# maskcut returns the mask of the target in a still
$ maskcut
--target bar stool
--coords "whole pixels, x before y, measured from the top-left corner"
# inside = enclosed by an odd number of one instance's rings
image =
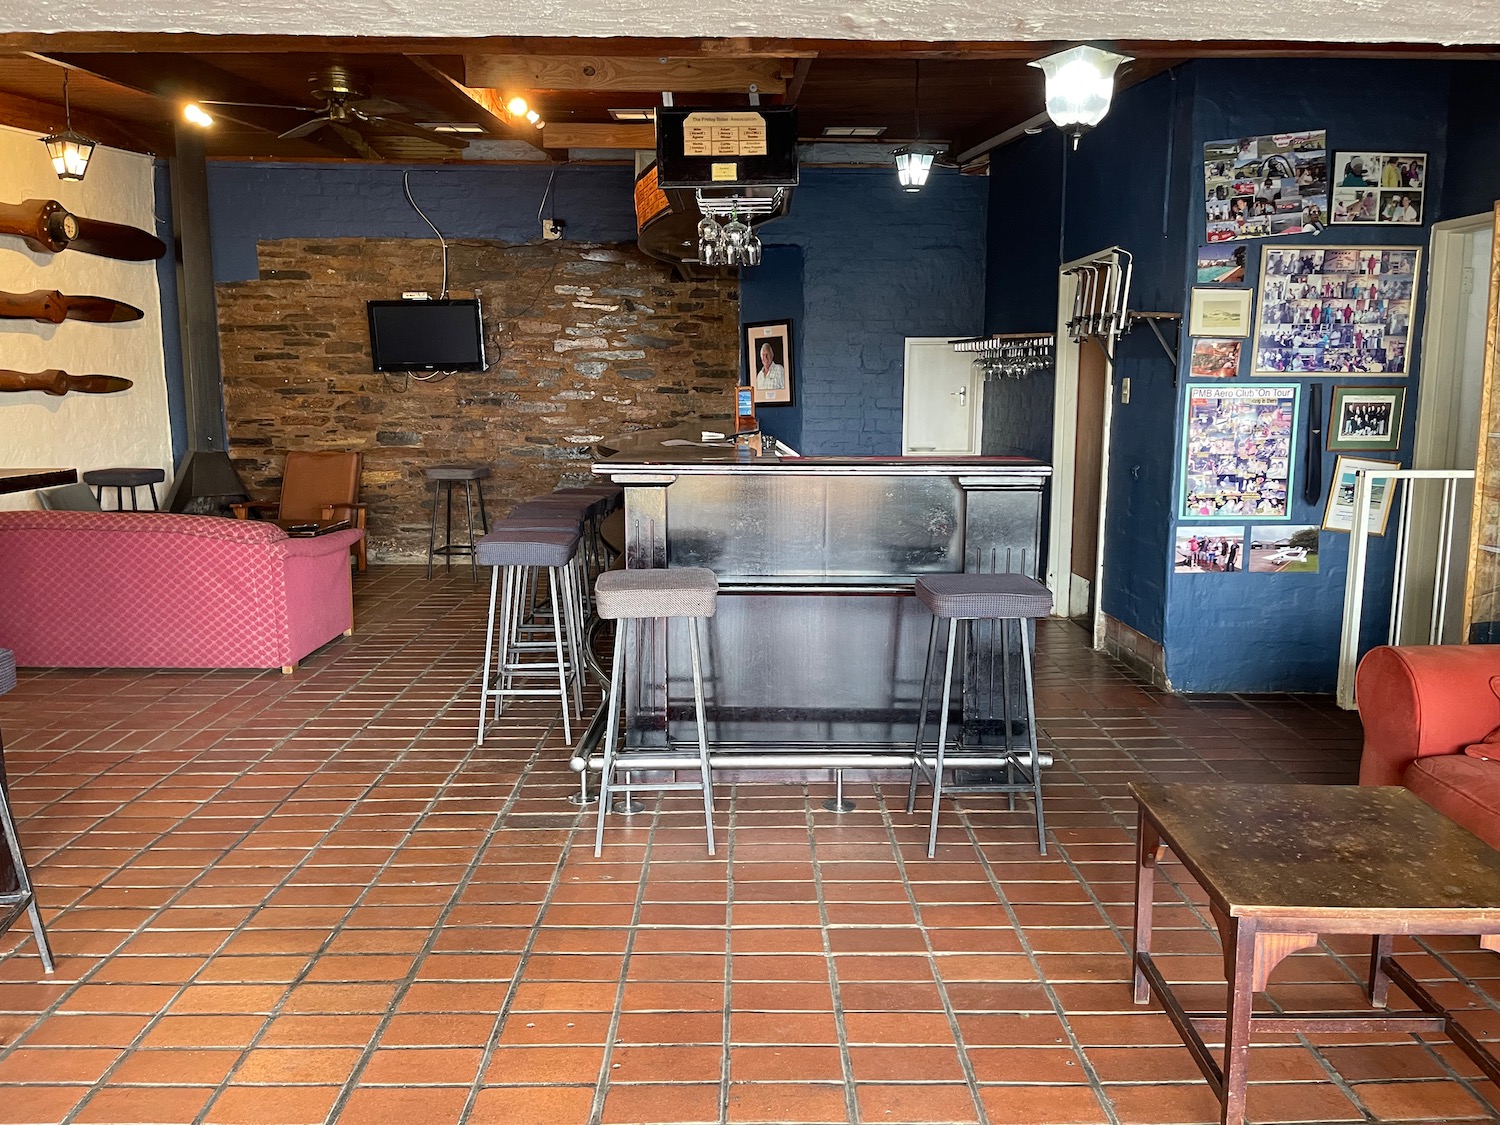
[[[561,705],[565,740],[571,744],[570,693],[574,711],[582,717],[581,662],[582,623],[575,561],[580,541],[578,530],[533,530],[500,526],[477,541],[476,563],[492,567],[491,586],[476,743],[482,745],[491,700],[498,720],[506,697],[525,696],[557,697]],[[523,636],[528,606],[525,594],[534,575],[545,568],[551,599],[551,641],[532,641]],[[557,680],[557,686],[518,687],[517,679],[540,678]],[[539,654],[550,649],[554,659],[525,660],[526,654]],[[497,613],[500,636],[496,645]]]
[[[615,788],[625,788],[627,799],[632,788],[661,791],[702,790],[708,854],[714,855],[712,776],[708,753],[701,656],[700,619],[715,615],[718,583],[713,572],[703,567],[613,570],[598,577],[595,602],[599,618],[623,622],[616,634],[606,706],[607,717],[594,854],[601,856],[605,821]],[[700,780],[687,782],[631,783],[628,774],[639,769],[674,770],[694,760],[685,752],[650,748],[620,752],[617,742],[626,653],[632,642],[638,643],[640,621],[686,618],[689,634],[698,750],[696,760]],[[626,773],[626,780],[617,787],[615,771]]]
[[[949,784],[949,792],[998,792],[1010,794],[1029,791],[1034,803],[1040,853],[1046,853],[1041,782],[1042,761],[1036,739],[1030,621],[1050,615],[1052,607],[1051,593],[1044,585],[1023,575],[1004,573],[950,573],[918,576],[913,593],[933,614],[924,674],[907,809],[914,811],[919,772],[932,778],[933,796],[927,857],[935,855],[940,798],[943,794],[943,770],[964,766],[1005,766],[1005,783]],[[996,621],[1001,632],[1004,750],[999,754],[982,748],[961,746],[962,730],[950,756],[947,746],[954,664],[959,645],[959,623],[964,623],[965,648],[972,644],[974,621]],[[1013,747],[1009,655],[1009,628],[1013,621],[1019,628],[1024,687],[1023,702],[1028,745],[1021,754]],[[924,754],[930,689],[940,621],[949,621],[937,742],[934,755]],[[1013,771],[1020,767],[1025,779],[1015,782]]]
[[[5,785],[0,783],[0,827],[16,874],[18,886],[16,890],[0,894],[0,910],[9,920],[24,912],[28,914],[44,969],[49,974],[56,970],[53,957],[19,840],[16,826]],[[0,696],[9,693],[17,685],[14,655],[9,649],[0,649]],[[3,759],[3,740],[0,740],[0,759]]]
[[[96,488],[96,495],[102,507],[102,493],[107,488],[114,488],[116,492],[116,510],[123,510],[123,490],[128,487],[132,493],[132,510],[139,510],[136,490],[142,486],[149,488],[153,510],[160,510],[154,485],[165,481],[165,471],[157,468],[108,468],[88,471],[82,473],[82,480],[85,484]]]
[[[481,481],[490,477],[489,466],[450,464],[428,467],[423,473],[433,489],[426,577],[431,579],[434,554],[445,558],[445,573],[451,570],[451,557],[456,554],[470,556],[471,575],[477,583],[477,569],[473,520],[473,492],[477,492],[482,531],[487,534],[489,529]],[[467,533],[466,542],[455,543],[452,539],[453,488],[458,483],[463,484]],[[441,546],[435,545],[440,492],[446,494],[445,538]]]

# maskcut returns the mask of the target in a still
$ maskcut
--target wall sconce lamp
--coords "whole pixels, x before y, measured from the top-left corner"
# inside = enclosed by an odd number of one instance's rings
[[[64,70],[63,91],[66,127],[63,132],[42,138],[58,178],[67,181],[81,181],[84,177],[96,142],[72,130],[69,96],[68,92],[69,72]]]
[[[1046,112],[1057,126],[1072,137],[1072,147],[1076,149],[1081,135],[1101,121],[1108,112],[1112,98],[1115,71],[1123,63],[1134,60],[1130,57],[1086,45],[1081,45],[1029,63],[1044,72]]]

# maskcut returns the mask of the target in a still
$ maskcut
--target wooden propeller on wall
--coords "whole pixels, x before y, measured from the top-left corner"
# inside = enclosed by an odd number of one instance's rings
[[[55,291],[36,290],[29,293],[19,294],[0,292],[0,319],[29,319],[56,324],[68,319],[100,323],[117,323],[141,320],[144,315],[142,310],[126,303],[96,296],[74,296]]]
[[[61,396],[73,391],[95,394],[116,393],[130,388],[133,384],[131,380],[116,376],[100,375],[74,375],[62,370],[54,369],[33,373],[20,372],[0,369],[0,392],[40,391],[51,396]]]
[[[58,201],[31,199],[18,204],[0,204],[0,234],[17,236],[37,250],[55,253],[68,249],[124,261],[143,261],[159,259],[166,253],[166,245],[150,233],[130,226],[91,219],[69,213]]]

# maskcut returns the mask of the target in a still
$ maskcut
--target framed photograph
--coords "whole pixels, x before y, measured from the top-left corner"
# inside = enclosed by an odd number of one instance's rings
[[[1250,335],[1252,291],[1247,289],[1212,289],[1194,287],[1192,291],[1190,311],[1189,335],[1215,337],[1246,337]]]
[[[1372,387],[1336,386],[1332,392],[1327,447],[1330,451],[1376,451],[1393,452],[1399,447],[1402,418],[1406,391],[1404,387]]]
[[[771,321],[743,325],[744,349],[749,380],[756,404],[782,405],[791,404],[794,375],[794,364],[791,321]]]
[[[1242,285],[1247,280],[1245,270],[1248,248],[1243,245],[1234,245],[1220,242],[1200,246],[1197,254],[1196,281],[1197,285]]]
[[[1357,225],[1382,224],[1417,226],[1423,222],[1425,178],[1428,153],[1386,153],[1362,151],[1336,153],[1334,165],[1336,176],[1333,189],[1332,220],[1334,224]]]
[[[1174,574],[1239,572],[1244,568],[1244,543],[1245,535],[1243,527],[1183,526],[1175,528],[1174,551]]]
[[[1249,573],[1317,573],[1319,569],[1319,551],[1320,529],[1315,525],[1288,526],[1284,525],[1258,525],[1250,527]]]
[[[1336,462],[1333,482],[1327,501],[1322,528],[1329,531],[1348,532],[1352,529],[1355,494],[1355,474],[1358,469],[1399,468],[1399,462],[1358,458],[1340,455]],[[1376,480],[1372,490],[1372,504],[1368,519],[1368,530],[1370,535],[1383,536],[1386,532],[1386,526],[1393,504],[1396,482],[1389,480]]]
[[[1267,247],[1262,250],[1259,306],[1250,368],[1253,375],[1350,374],[1399,377],[1408,374],[1409,345],[1415,314],[1415,283],[1419,272],[1420,248],[1368,246]]]
[[[1204,148],[1204,189],[1207,241],[1211,243],[1272,236],[1318,233],[1327,222],[1329,179],[1325,130],[1307,130],[1297,132],[1208,142]]]
[[[1295,431],[1300,387],[1245,383],[1192,383],[1187,386],[1187,413],[1184,437],[1182,492],[1177,518],[1188,520],[1290,519],[1289,500],[1292,482],[1291,440]]]
[[[1235,377],[1238,372],[1243,339],[1194,339],[1192,343],[1190,362],[1190,374],[1192,378],[1205,378],[1226,379]]]

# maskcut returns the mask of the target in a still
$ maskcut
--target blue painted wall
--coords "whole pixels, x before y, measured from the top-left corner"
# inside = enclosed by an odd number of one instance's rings
[[[987,251],[985,273],[985,333],[1050,332],[1055,328],[1058,268],[1062,260],[1061,232],[1064,137],[1060,131],[1049,128],[1037,134],[1023,137],[997,154],[989,179]],[[1052,461],[1054,378],[1049,374],[1040,373],[1017,379],[991,379],[984,391],[984,454],[1027,456]]]
[[[761,405],[757,407],[757,419],[762,429],[800,453],[802,449],[803,400],[800,392],[804,357],[805,315],[803,288],[803,253],[801,247],[792,245],[765,246],[760,266],[742,272],[740,313],[741,325],[770,321],[790,321],[792,328],[793,377],[792,402],[786,405]],[[741,384],[748,383],[749,375],[745,365],[753,361],[741,351]],[[763,235],[771,235],[775,228],[768,226],[761,228]]]
[[[450,166],[388,166],[223,162],[210,164],[208,176],[216,280],[223,282],[257,278],[256,241],[300,237],[434,238],[431,232],[402,195],[402,176],[409,170],[412,196],[446,237],[524,242],[540,240],[539,210],[553,170],[514,165]],[[564,220],[566,239],[593,242],[634,242],[633,171],[629,166],[558,166],[545,213]]]
[[[1492,210],[1500,194],[1500,115],[1496,109],[1500,102],[1500,62],[1464,62],[1453,64],[1450,90],[1448,131],[1450,156],[1442,198],[1442,218],[1456,218]]]
[[[1311,128],[1327,128],[1329,151],[1424,151],[1430,154],[1428,198],[1443,199],[1449,101],[1452,69],[1448,64],[1320,60],[1315,68],[1300,62],[1241,60],[1197,65],[1190,160],[1196,162],[1206,141]],[[1169,574],[1165,639],[1169,680],[1181,691],[1332,691],[1335,686],[1348,540],[1345,534],[1323,532],[1319,574]],[[1247,285],[1257,284],[1263,247],[1301,244],[1427,246],[1429,228],[1337,226],[1320,236],[1249,241]],[[1347,377],[1284,380],[1300,386],[1303,406],[1294,442],[1292,525],[1320,523],[1337,455],[1324,451],[1322,500],[1312,505],[1302,500],[1307,386],[1321,383],[1325,413],[1334,384],[1366,381]],[[1383,639],[1395,537],[1372,541],[1364,640],[1367,647]],[[1409,387],[1400,452],[1374,456],[1409,464],[1419,378],[1421,316],[1426,302],[1424,273],[1414,320],[1411,374],[1405,379],[1367,382]],[[1187,215],[1187,245],[1181,271],[1190,284],[1206,224],[1196,197]],[[1180,481],[1181,428],[1172,443],[1174,512]],[[1443,217],[1440,207],[1429,207],[1428,223]],[[1226,520],[1226,527],[1245,529],[1249,524]],[[1161,567],[1170,572],[1171,558],[1163,558]],[[1240,378],[1250,369],[1247,353]],[[1180,371],[1186,381],[1187,356]]]
[[[799,248],[802,256],[802,319],[800,372],[794,394],[802,409],[800,452],[811,455],[899,455],[905,337],[977,334],[983,322],[987,183],[982,179],[938,169],[922,193],[902,193],[891,168],[848,170],[804,169],[789,216],[761,229],[767,252],[774,246]],[[763,289],[776,281],[749,269],[741,275],[742,305],[764,307]]]

